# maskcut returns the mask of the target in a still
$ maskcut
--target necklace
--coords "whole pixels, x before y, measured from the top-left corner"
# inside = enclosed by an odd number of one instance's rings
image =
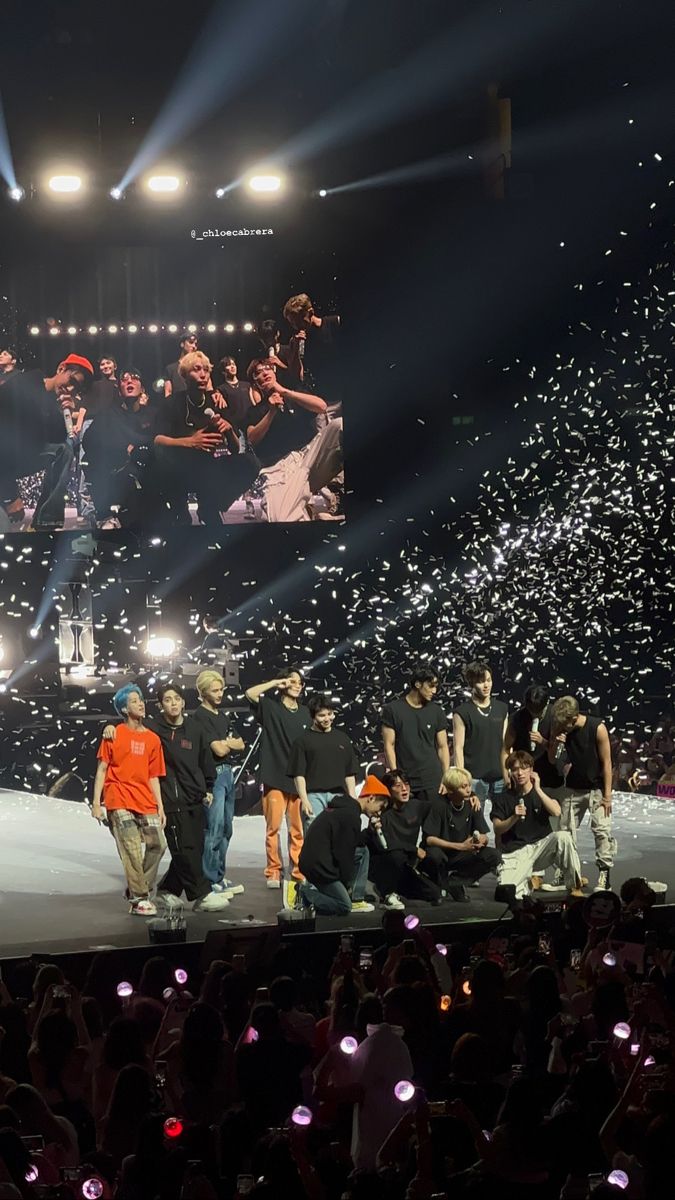
[[[461,804],[458,808],[454,803],[451,802],[451,806],[454,812],[459,813],[464,809],[465,804],[465,800],[463,799]]]
[[[482,717],[487,718],[490,716],[491,710],[491,700],[488,704],[486,708],[481,707],[472,697],[473,702],[479,713]]]

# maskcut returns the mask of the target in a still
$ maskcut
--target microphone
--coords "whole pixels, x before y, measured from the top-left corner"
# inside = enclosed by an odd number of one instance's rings
[[[531,731],[533,732],[537,732],[539,727],[539,718],[535,717],[532,722]],[[536,742],[533,740],[531,740],[531,753],[535,754],[536,746]]]
[[[371,828],[373,828],[379,841],[381,845],[383,850],[388,851],[388,844],[385,836],[381,828],[371,823]]]
[[[561,742],[556,742],[556,746],[554,758],[555,762],[558,763],[562,757],[565,752],[565,744]]]
[[[64,423],[66,430],[67,437],[73,437],[74,431],[72,415],[72,411],[68,408],[63,408],[62,411]]]
[[[210,421],[214,419],[216,415],[214,409],[208,407],[203,410],[204,414]]]
[[[298,339],[298,356],[301,361],[304,359],[305,353],[305,343],[306,339]]]

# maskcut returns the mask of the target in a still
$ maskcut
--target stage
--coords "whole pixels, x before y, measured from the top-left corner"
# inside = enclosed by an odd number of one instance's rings
[[[0,790],[0,958],[12,958],[42,952],[53,954],[148,945],[147,920],[129,915],[122,894],[124,885],[120,862],[110,832],[93,821],[86,805],[34,794]],[[237,817],[228,862],[228,874],[246,887],[221,914],[196,914],[186,905],[187,940],[201,943],[209,930],[253,929],[276,924],[282,892],[267,890],[264,879],[264,819],[260,816]],[[672,901],[675,830],[675,804],[652,797],[622,793],[615,797],[615,833],[620,847],[611,885],[617,890],[623,880],[635,874],[667,883]],[[493,901],[495,878],[489,875],[477,889],[470,889],[470,904],[447,902],[439,907],[410,903],[426,925],[497,920],[504,908]],[[355,915],[348,920],[325,918],[317,920],[317,930],[372,929],[380,927],[383,909],[379,907],[371,914]],[[580,853],[592,886],[596,879],[590,832],[586,824],[579,834]]]

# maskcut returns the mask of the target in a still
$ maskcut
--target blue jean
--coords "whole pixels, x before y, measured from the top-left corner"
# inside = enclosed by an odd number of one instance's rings
[[[303,832],[306,832],[307,826],[311,821],[328,807],[328,805],[337,793],[331,792],[309,792],[307,797],[312,809],[312,818],[308,817],[302,814]]]
[[[225,876],[227,852],[232,835],[235,798],[233,772],[229,766],[222,764],[217,766],[216,780],[213,789],[213,803],[204,809],[205,830],[204,835],[203,866],[204,875],[212,884],[221,882]]]
[[[503,779],[492,781],[488,781],[477,779],[472,779],[472,788],[478,798],[481,802],[481,809],[484,808],[485,802],[488,798],[492,801],[495,797],[500,795],[504,790],[505,785]]]
[[[299,885],[303,902],[307,906],[313,905],[318,915],[345,915],[351,912],[352,901],[357,902],[364,899],[369,867],[369,852],[367,847],[358,847],[355,852],[355,874],[351,884],[351,897],[344,883],[340,881],[324,884],[319,888],[308,881]]]

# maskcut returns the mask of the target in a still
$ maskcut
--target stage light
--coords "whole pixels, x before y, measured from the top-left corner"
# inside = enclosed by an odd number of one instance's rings
[[[279,192],[282,186],[282,179],[280,176],[271,174],[254,174],[249,177],[248,182],[248,186],[251,191],[258,193],[275,193]]]
[[[169,658],[175,653],[176,647],[176,643],[173,638],[166,636],[152,636],[148,639],[147,646],[147,652],[149,656],[156,658]]]
[[[619,1022],[614,1025],[613,1031],[614,1037],[621,1041],[623,1041],[629,1038],[631,1034],[631,1028],[629,1024],[625,1022]]]
[[[235,326],[231,323],[227,323],[224,327],[224,331],[229,334],[233,333],[235,330]]]
[[[156,324],[150,324],[148,327],[148,331],[153,334],[156,334],[158,331],[158,325]]]
[[[149,177],[146,183],[146,187],[155,194],[169,194],[176,193],[180,186],[180,180],[178,176],[172,175],[154,175]]]
[[[208,324],[207,327],[207,332],[211,333],[215,333],[216,331],[216,325],[214,324]]]
[[[193,323],[187,325],[187,331],[192,334],[197,332],[197,325]]]
[[[31,326],[29,331],[32,336],[38,336],[40,332],[40,330],[38,326]]]
[[[114,186],[116,187],[111,188],[109,193],[110,197],[116,200],[120,200],[123,196],[124,193],[120,187]]]
[[[37,639],[40,634],[40,625],[30,627],[28,632],[28,636],[32,639]]]
[[[303,1105],[299,1105],[294,1108],[291,1115],[292,1123],[298,1126],[309,1126],[312,1122],[313,1117],[310,1109]]]
[[[103,1196],[104,1186],[100,1178],[94,1176],[85,1180],[82,1184],[82,1196],[87,1200],[99,1200]]]
[[[75,336],[77,333],[77,327],[71,325],[67,327],[67,332],[69,336]]]
[[[60,328],[57,326],[51,326],[49,330],[50,336],[58,336],[60,333]]]
[[[177,333],[178,329],[178,328],[176,324],[169,324],[167,327],[168,332],[172,333],[173,334]]]
[[[114,324],[112,324],[108,326],[107,331],[109,334],[113,335],[117,334],[118,330],[118,326]]]
[[[133,993],[133,985],[127,981],[122,981],[117,985],[116,992],[118,997],[124,999],[130,997]]]
[[[243,331],[249,333],[253,331],[254,327],[251,322],[245,322],[243,325]]]
[[[420,922],[419,917],[415,914],[409,914],[405,917],[404,924],[406,929],[411,931],[418,927]]]
[[[164,1133],[167,1138],[175,1139],[181,1136],[183,1132],[183,1123],[179,1118],[173,1117],[168,1117],[164,1122]]]
[[[415,1085],[409,1080],[401,1080],[394,1086],[394,1095],[401,1103],[405,1103],[411,1100],[415,1094]]]
[[[184,968],[178,967],[174,972],[174,977],[177,983],[181,986],[185,985],[188,979],[188,975]]]
[[[93,336],[98,333],[98,326],[93,324],[88,326],[87,333]]]
[[[48,181],[48,188],[53,192],[59,194],[74,194],[81,190],[83,183],[82,177],[75,174],[58,174],[50,177]]]
[[[25,190],[20,186],[16,185],[9,188],[7,194],[10,199],[15,202],[19,202],[25,198]]]
[[[131,324],[127,326],[127,332],[130,334],[134,334],[138,331],[138,327],[134,324]]]
[[[627,1188],[629,1184],[629,1177],[625,1171],[618,1169],[614,1169],[607,1175],[607,1183],[620,1189],[623,1190]]]
[[[318,193],[319,197],[324,198],[327,196],[327,190],[325,189],[320,189]]]
[[[340,1043],[340,1048],[343,1053],[349,1056],[354,1054],[358,1047],[357,1039],[352,1036],[344,1036]]]

